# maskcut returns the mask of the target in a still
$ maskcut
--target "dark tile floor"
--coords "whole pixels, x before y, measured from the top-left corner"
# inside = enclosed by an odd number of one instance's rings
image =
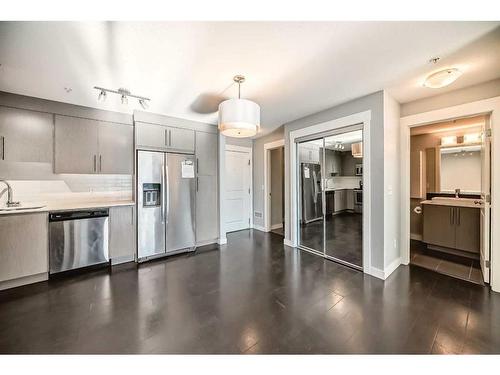
[[[346,212],[327,216],[325,224],[326,240],[326,254],[357,266],[362,266],[362,214]],[[301,244],[318,251],[323,251],[323,220],[319,220],[310,223],[301,225]]]
[[[274,234],[247,230],[228,234],[228,244],[219,248],[204,248],[191,255],[182,255],[139,265],[130,264],[116,267],[111,271],[98,271],[66,279],[55,280],[0,292],[0,353],[500,353],[500,295],[492,293],[486,288],[416,267],[400,266],[385,282],[319,257],[283,245],[283,237]]]
[[[483,278],[481,271],[480,265],[478,260],[468,258],[460,256],[445,253],[433,250],[427,248],[425,244],[419,241],[411,240],[410,245],[410,263],[437,272],[464,280],[476,283],[477,284],[484,285]]]

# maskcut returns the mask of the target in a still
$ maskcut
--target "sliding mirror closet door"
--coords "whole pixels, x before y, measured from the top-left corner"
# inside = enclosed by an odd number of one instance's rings
[[[318,139],[301,142],[297,144],[298,180],[299,224],[299,243],[302,248],[319,253],[324,254],[324,203],[322,185],[323,139]]]
[[[363,192],[362,185],[363,163],[362,151],[363,141],[362,127],[351,127],[341,132],[324,137],[325,151],[324,173],[325,179],[324,183],[326,204],[326,209],[324,222],[325,228],[325,255],[329,258],[358,268],[362,268],[362,208]]]

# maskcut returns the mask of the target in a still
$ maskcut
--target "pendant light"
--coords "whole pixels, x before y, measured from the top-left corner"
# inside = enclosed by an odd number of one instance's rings
[[[260,126],[260,106],[255,102],[245,99],[241,99],[241,84],[245,81],[245,77],[241,75],[236,75],[233,79],[238,85],[238,98],[223,101],[219,106],[219,129],[224,136],[239,138],[250,137],[256,135]]]

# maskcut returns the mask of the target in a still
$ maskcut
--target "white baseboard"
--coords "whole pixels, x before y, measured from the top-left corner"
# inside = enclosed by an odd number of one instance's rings
[[[418,234],[412,234],[411,232],[410,237],[410,239],[420,241],[422,241],[423,238],[422,235]]]
[[[371,267],[371,268],[368,273],[372,276],[376,277],[380,279],[385,280],[398,268],[401,263],[401,258],[397,258],[390,264],[384,268],[384,270],[375,267]]]
[[[277,224],[275,224],[271,225],[271,230],[278,229],[282,228],[283,226],[283,224],[281,223]]]
[[[219,238],[217,242],[219,245],[223,245],[227,244],[227,238],[225,237],[223,238]]]
[[[293,242],[290,240],[285,238],[283,241],[284,245],[291,247],[294,247]]]
[[[260,231],[265,232],[269,232],[264,227],[259,225],[253,224],[253,228]]]
[[[3,290],[13,288],[20,286],[39,282],[48,280],[48,275],[47,271],[42,273],[38,274],[19,278],[0,282],[0,290]]]
[[[111,264],[112,266],[116,265],[135,261],[135,255],[127,255],[129,256],[124,256],[116,257],[111,259]]]

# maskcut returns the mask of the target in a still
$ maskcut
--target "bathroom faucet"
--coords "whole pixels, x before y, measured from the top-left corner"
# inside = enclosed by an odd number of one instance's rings
[[[460,193],[460,189],[455,189],[455,198],[459,198]]]
[[[0,182],[2,182],[7,186],[5,190],[0,191],[0,198],[7,190],[8,196],[6,204],[7,207],[15,207],[20,205],[20,202],[13,202],[12,199],[13,192],[11,187],[9,183],[5,180],[0,180]]]

